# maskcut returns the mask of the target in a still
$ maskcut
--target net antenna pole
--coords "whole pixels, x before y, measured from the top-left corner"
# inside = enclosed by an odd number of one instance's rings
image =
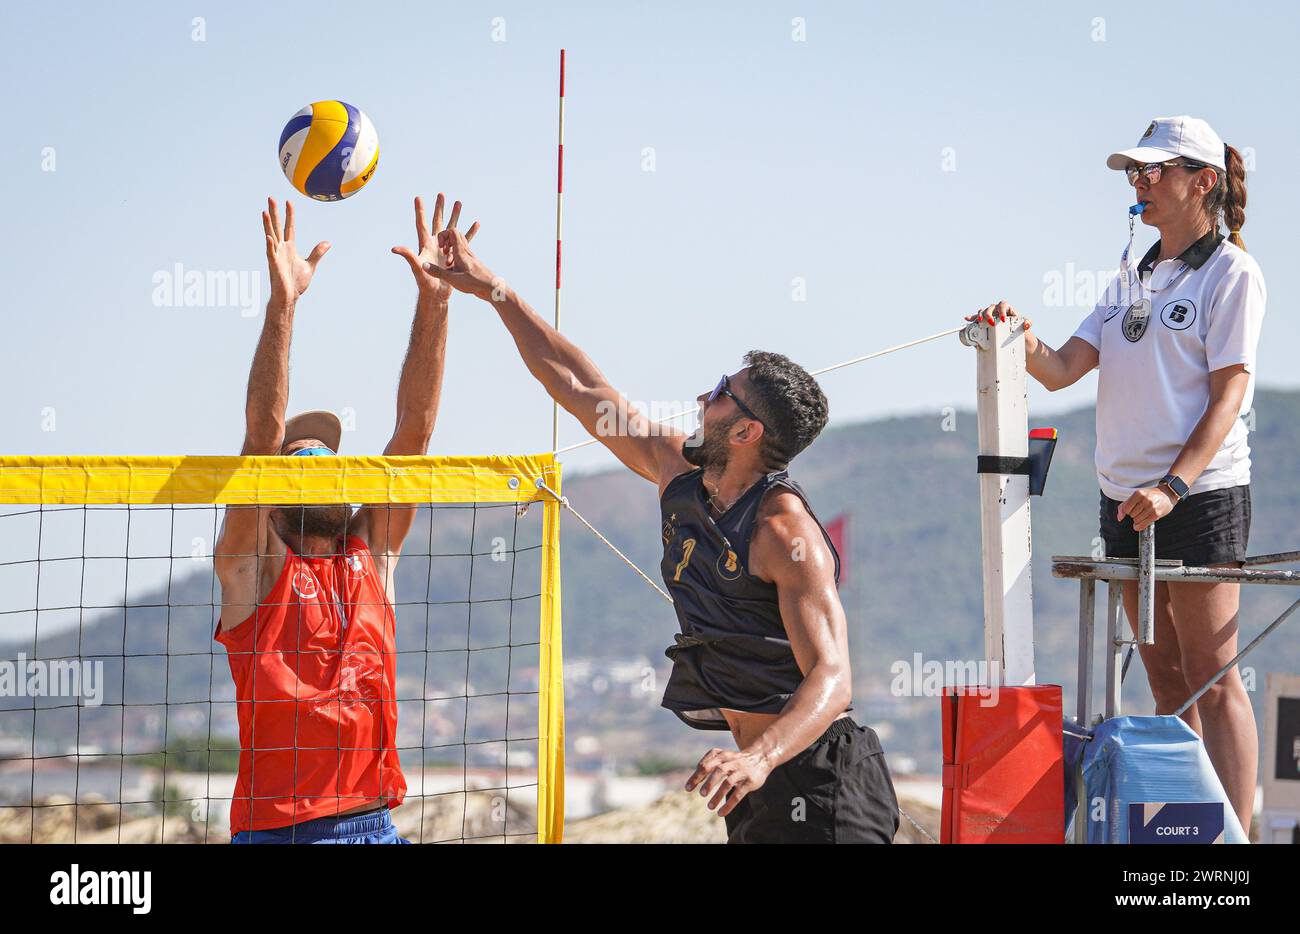
[[[1009,686],[1035,684],[1029,477],[1022,473],[979,472],[985,639],[985,653],[990,669],[987,680]],[[1028,456],[1027,372],[1023,328],[1018,319],[991,325],[976,320],[960,333],[961,342],[976,349],[977,369],[977,407],[979,455],[999,459],[998,469],[1014,469],[1009,465]]]
[[[558,332],[560,328],[561,298],[561,270],[562,246],[564,150],[565,87],[565,68],[566,60],[565,49],[560,49],[557,163],[556,236],[555,256],[556,264],[554,311],[554,327]],[[558,403],[553,400],[552,450],[558,449]]]

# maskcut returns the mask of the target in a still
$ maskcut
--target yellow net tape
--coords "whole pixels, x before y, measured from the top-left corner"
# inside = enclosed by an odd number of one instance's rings
[[[368,504],[503,503],[539,503],[543,510],[540,621],[537,825],[538,842],[557,843],[562,839],[564,804],[564,725],[559,530],[559,502],[536,487],[539,480],[560,493],[561,467],[551,454],[421,457],[340,456],[328,457],[152,456],[0,456],[0,504],[31,505],[207,504],[284,505],[340,503]]]

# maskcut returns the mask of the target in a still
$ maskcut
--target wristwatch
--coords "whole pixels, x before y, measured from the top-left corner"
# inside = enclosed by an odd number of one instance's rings
[[[1175,503],[1179,502],[1186,498],[1189,492],[1189,487],[1180,477],[1175,474],[1171,473],[1166,475],[1158,482],[1157,486],[1165,487],[1173,494]]]

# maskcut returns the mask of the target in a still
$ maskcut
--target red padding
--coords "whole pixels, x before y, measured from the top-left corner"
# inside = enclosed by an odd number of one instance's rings
[[[1062,695],[1060,685],[998,688],[995,699],[987,687],[946,688],[942,699],[943,765],[942,843],[1064,843],[1064,783],[1062,737]]]

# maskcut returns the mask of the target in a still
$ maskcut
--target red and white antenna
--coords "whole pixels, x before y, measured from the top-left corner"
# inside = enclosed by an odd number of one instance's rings
[[[554,316],[554,326],[558,332],[560,326],[561,294],[562,225],[563,217],[564,120],[565,112],[565,49],[560,49],[560,56],[557,168],[556,233],[556,243],[555,252],[556,262]],[[552,450],[558,449],[558,403],[553,402],[553,421]]]

